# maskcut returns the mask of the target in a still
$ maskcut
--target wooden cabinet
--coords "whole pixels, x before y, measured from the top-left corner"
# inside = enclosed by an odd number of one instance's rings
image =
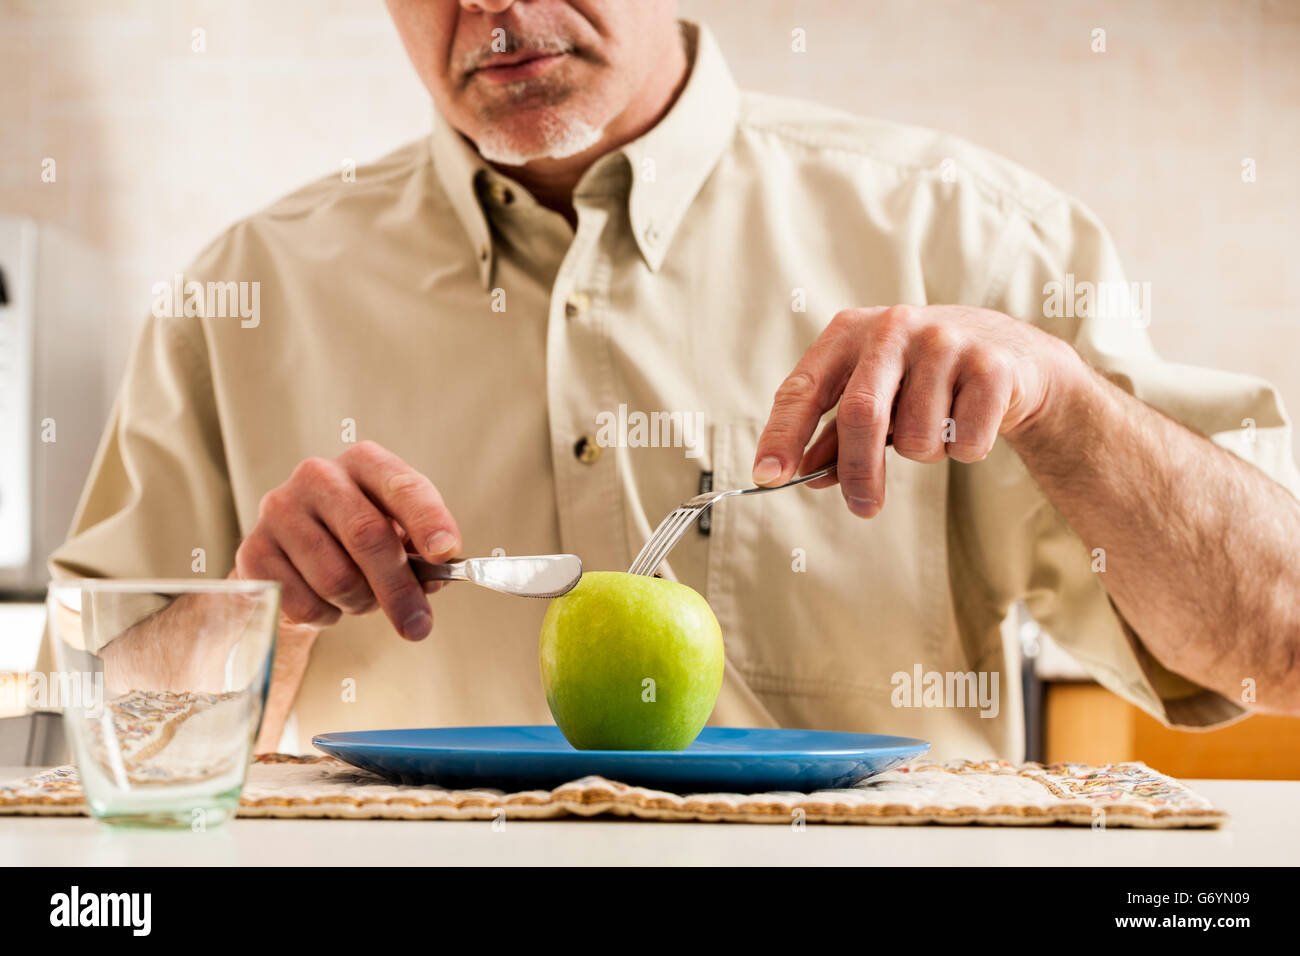
[[[1046,685],[1045,708],[1045,757],[1048,762],[1066,761],[1099,764],[1138,760],[1177,778],[1283,779],[1300,780],[1300,718],[1255,715],[1225,728],[1207,731],[1170,730],[1139,709],[1094,683],[1054,682]]]

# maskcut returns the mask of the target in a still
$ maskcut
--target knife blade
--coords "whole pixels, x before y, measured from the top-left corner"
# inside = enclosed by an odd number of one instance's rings
[[[576,586],[582,575],[582,561],[574,554],[553,554],[548,555],[471,557],[440,563],[430,562],[416,555],[407,555],[410,565],[419,581],[466,581],[501,593],[525,597],[550,598],[562,595]]]

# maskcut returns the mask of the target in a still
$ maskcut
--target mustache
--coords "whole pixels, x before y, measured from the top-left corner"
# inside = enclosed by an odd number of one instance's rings
[[[486,62],[497,56],[526,52],[547,55],[567,54],[578,52],[578,45],[568,38],[558,35],[535,34],[526,36],[506,30],[504,37],[495,39],[462,54],[457,63],[458,72],[466,79]]]

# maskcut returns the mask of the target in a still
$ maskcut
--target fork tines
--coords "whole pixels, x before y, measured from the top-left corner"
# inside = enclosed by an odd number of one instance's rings
[[[690,527],[707,506],[678,507],[661,522],[634,561],[629,573],[647,575],[654,571],[681,537]]]

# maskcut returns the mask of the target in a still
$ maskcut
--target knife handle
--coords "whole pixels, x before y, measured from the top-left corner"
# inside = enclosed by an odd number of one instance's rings
[[[442,563],[430,562],[417,555],[408,555],[408,561],[417,579],[422,582],[435,581],[465,581],[469,580],[466,569],[466,563],[468,559],[457,559],[453,561]]]

